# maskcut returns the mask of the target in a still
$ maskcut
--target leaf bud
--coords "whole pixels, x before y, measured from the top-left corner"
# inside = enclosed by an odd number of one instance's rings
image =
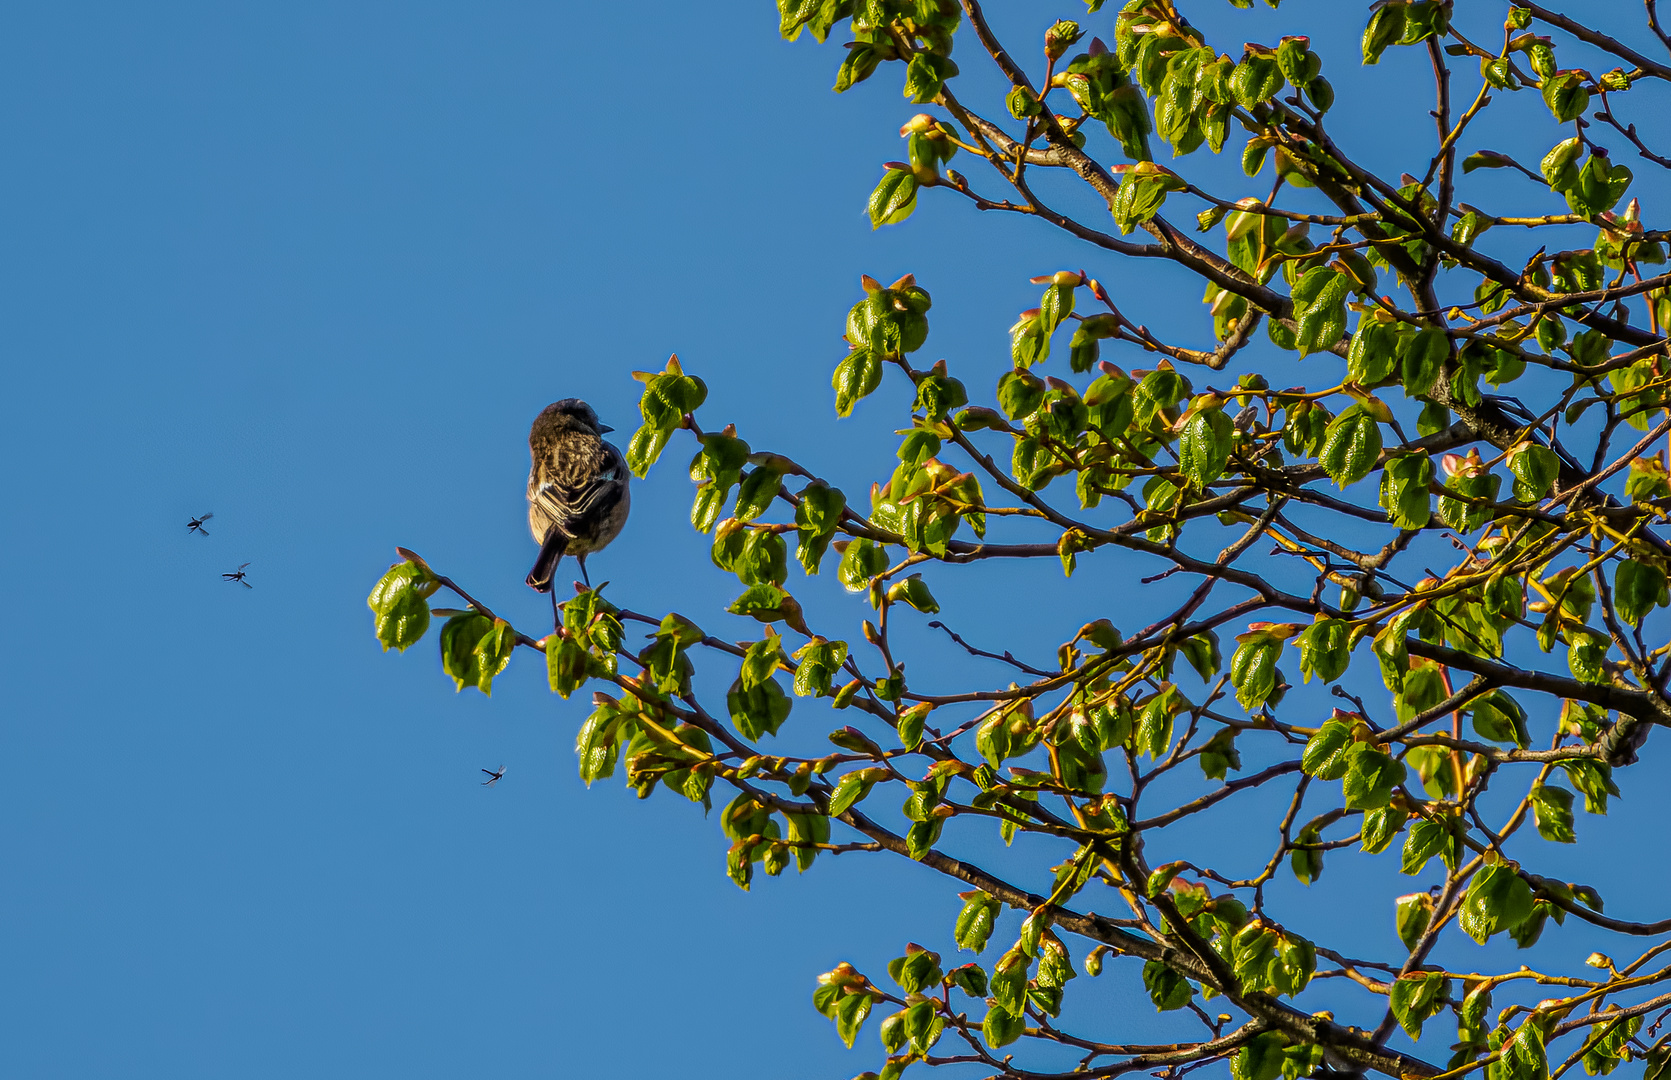
[[[1238,210],[1230,213],[1225,219],[1225,226],[1227,239],[1234,241],[1243,237],[1261,222],[1263,215],[1258,212],[1264,210],[1264,204],[1256,198],[1245,198],[1237,202]]]
[[[878,757],[882,756],[882,748],[857,728],[849,725],[829,734],[828,739],[834,745],[846,750]]]
[[[1198,231],[1204,232],[1208,231],[1221,222],[1228,212],[1227,208],[1219,206],[1214,206],[1197,214]]]
[[[903,601],[918,611],[929,614],[936,614],[941,609],[920,574],[915,574],[894,584],[887,593],[889,601]]]
[[[1602,90],[1623,92],[1630,89],[1631,83],[1631,76],[1621,68],[1616,68],[1601,75],[1597,81]]]
[[[1059,59],[1074,44],[1082,37],[1083,33],[1077,23],[1070,20],[1058,20],[1045,34],[1045,52],[1048,58],[1053,61]]]

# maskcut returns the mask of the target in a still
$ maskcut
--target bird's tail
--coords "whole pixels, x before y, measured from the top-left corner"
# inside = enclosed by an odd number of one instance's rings
[[[557,566],[564,553],[569,538],[558,528],[554,526],[550,529],[533,566],[526,579],[527,585],[542,593],[551,591],[553,577]]]

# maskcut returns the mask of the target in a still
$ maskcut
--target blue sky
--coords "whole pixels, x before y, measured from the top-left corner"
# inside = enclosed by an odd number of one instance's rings
[[[887,471],[906,403],[895,386],[836,424],[828,382],[859,275],[915,273],[936,298],[929,348],[982,395],[1007,365],[1007,325],[1038,297],[1029,275],[1092,262],[1089,252],[1039,228],[930,198],[906,226],[873,234],[861,209],[911,107],[892,68],[844,98],[828,93],[840,49],[780,43],[770,5],[373,4],[61,4],[8,12],[0,39],[0,332],[8,383],[0,429],[11,615],[0,627],[9,695],[0,726],[0,1073],[32,1077],[319,1077],[851,1075],[880,1061],[873,1034],[851,1054],[809,1005],[814,976],[843,958],[876,968],[911,939],[948,951],[955,888],[902,861],[847,857],[743,893],[725,879],[718,823],[662,794],[641,805],[614,781],[581,787],[571,745],[587,705],[550,696],[537,663],[519,656],[490,699],[452,692],[429,642],[402,656],[377,650],[363,597],[403,543],[530,628],[546,609],[520,582],[533,553],[522,504],[528,421],[551,399],[580,395],[624,433],[635,423],[635,369],[658,369],[674,350],[711,388],[703,420],[813,463],[856,496]],[[636,489],[630,531],[590,568],[618,603],[657,613],[674,607],[737,638],[753,632],[714,613],[737,592],[689,528],[684,444]],[[1153,566],[1109,555],[1066,582],[1054,568],[992,567],[938,587],[948,623],[985,638],[1046,657],[1087,618],[1141,619],[1130,581]],[[1361,77],[1355,63],[1360,14],[1316,28],[1323,0],[1239,13],[1216,1],[1195,5],[1228,45],[1310,30],[1346,108],[1387,98],[1413,70],[1396,59]],[[1579,821],[1597,847],[1542,851],[1544,873],[1573,875],[1615,859],[1667,812],[1663,767],[1634,769],[1611,818]],[[1200,332],[1199,286],[1162,269],[1107,262],[1087,266],[1147,322]],[[1320,936],[1357,895],[1386,895],[1388,874],[1337,858],[1313,893]],[[1391,164],[1430,138],[1423,102],[1374,132],[1363,156]],[[1145,1031],[1157,1024],[1128,970],[1088,992]],[[999,678],[917,629],[918,664],[947,678]],[[861,613],[827,575],[805,589],[809,611],[852,627]],[[1663,914],[1630,902],[1631,888],[1663,888],[1664,869],[1644,866],[1609,896],[1627,918]],[[1000,13],[1027,41],[1078,4]],[[1538,157],[1551,135],[1530,123],[1496,147]],[[798,738],[818,746],[828,718],[801,705]],[[208,510],[211,537],[186,536],[186,518]],[[219,578],[247,560],[253,591]],[[478,769],[504,765],[504,782],[484,790]],[[971,89],[992,85],[971,56]],[[1107,35],[1113,9],[1086,24]],[[1573,964],[1592,947],[1572,933]],[[1535,204],[1529,183],[1504,196]]]

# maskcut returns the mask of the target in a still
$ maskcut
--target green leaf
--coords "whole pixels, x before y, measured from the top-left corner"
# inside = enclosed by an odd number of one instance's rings
[[[727,694],[727,705],[731,720],[741,734],[752,742],[767,734],[775,735],[791,711],[792,701],[775,680],[769,679],[752,686],[746,686],[740,677],[732,685]]]
[[[954,929],[954,938],[959,948],[973,951],[978,954],[984,950],[1002,905],[997,899],[983,892],[975,891],[969,895],[957,918]]]
[[[467,613],[451,617],[442,629],[440,647],[444,671],[455,680],[459,691],[471,685],[490,696],[492,680],[508,665],[515,643],[515,633],[506,623],[474,613]]]
[[[1159,760],[1170,749],[1173,733],[1173,723],[1177,698],[1175,693],[1162,692],[1150,698],[1140,713],[1135,733],[1135,745],[1138,752],[1145,753],[1152,759]]]
[[[1482,945],[1493,934],[1516,927],[1531,914],[1533,899],[1532,889],[1510,866],[1498,863],[1485,866],[1472,880],[1465,895],[1459,917],[1459,924],[1466,934]]]
[[[1584,795],[1586,812],[1606,815],[1608,795],[1617,796],[1621,793],[1611,778],[1611,766],[1595,759],[1583,758],[1562,761],[1558,763],[1567,773],[1575,788]]]
[[[1302,754],[1301,765],[1303,771],[1317,779],[1332,780],[1345,776],[1349,766],[1346,753],[1356,744],[1353,740],[1351,727],[1342,721],[1330,720],[1325,722],[1307,742]]]
[[[926,52],[915,52],[908,63],[903,95],[918,104],[932,103],[939,94],[945,80],[958,74],[957,66],[949,58]]]
[[[1300,650],[1302,678],[1308,683],[1313,674],[1325,683],[1337,681],[1347,669],[1350,659],[1350,623],[1336,619],[1324,619],[1309,626],[1298,635],[1296,642]]]
[[[963,990],[968,996],[978,999],[984,999],[988,994],[989,983],[986,973],[978,964],[972,962],[953,969],[947,974],[952,984]]]
[[[1528,748],[1530,744],[1525,711],[1511,696],[1499,688],[1471,703],[1469,708],[1471,723],[1476,733],[1490,741],[1511,743],[1520,748]]]
[[[1503,1045],[1500,1069],[1504,1080],[1546,1080],[1549,1075],[1543,1027],[1539,1017],[1534,1016],[1527,1019],[1509,1040]]]
[[[1511,453],[1507,457],[1508,467],[1515,478],[1514,495],[1517,500],[1524,502],[1537,502],[1548,494],[1559,474],[1560,462],[1554,452],[1547,447],[1532,445]]]
[[[1600,684],[1608,681],[1605,660],[1610,647],[1610,640],[1599,633],[1581,627],[1569,630],[1569,668],[1574,676],[1584,682]]]
[[[1390,994],[1390,1009],[1404,1031],[1415,1041],[1421,1038],[1423,1023],[1442,1009],[1447,982],[1443,972],[1413,972],[1399,978],[1392,983]]]
[[[1347,769],[1344,779],[1343,788],[1347,809],[1373,810],[1387,805],[1393,790],[1404,781],[1407,771],[1403,763],[1367,743],[1357,743],[1345,753]]]
[[[768,467],[759,467],[750,472],[741,484],[734,515],[743,522],[753,521],[767,510],[781,489],[782,474]]]
[[[1534,785],[1531,791],[1531,799],[1538,833],[1546,840],[1562,843],[1575,843],[1574,818],[1572,807],[1573,794],[1563,789],[1539,783]]]
[[[430,608],[419,588],[403,588],[393,592],[382,609],[376,612],[374,619],[375,633],[385,652],[392,647],[402,652],[422,638],[430,623]]]
[[[440,586],[428,569],[417,562],[407,561],[390,567],[368,596],[367,604],[374,611],[374,631],[385,652],[392,647],[401,652],[422,638],[429,625],[430,613],[427,598]]]
[[[1256,634],[1239,645],[1232,657],[1230,672],[1237,699],[1244,709],[1251,711],[1264,705],[1277,686],[1276,664],[1283,647],[1282,641],[1263,634]]]
[[[1182,180],[1168,170],[1145,160],[1129,167],[1111,205],[1111,212],[1122,234],[1129,234],[1137,225],[1152,219],[1161,207],[1170,191],[1181,190],[1186,186]]]
[[[1298,89],[1304,86],[1319,75],[1321,58],[1309,50],[1309,40],[1303,37],[1286,37],[1279,44],[1276,51],[1277,64],[1283,75],[1291,85]]]
[[[1399,360],[1399,333],[1394,326],[1365,316],[1360,320],[1348,350],[1348,377],[1363,386],[1372,388],[1384,384],[1392,375]]]
[[[833,488],[821,481],[810,482],[802,491],[795,517],[798,538],[797,557],[807,574],[816,574],[846,506],[845,496],[839,489]]]
[[[1284,84],[1283,75],[1274,56],[1260,55],[1251,51],[1235,68],[1230,75],[1229,87],[1237,102],[1244,108],[1249,109],[1275,96]]]
[[[784,618],[784,603],[790,595],[769,582],[761,582],[751,586],[726,608],[732,614],[751,616],[762,622],[771,622]]]
[[[1387,5],[1374,10],[1362,39],[1362,55],[1364,65],[1376,65],[1387,47],[1398,42],[1405,33],[1406,15],[1406,5],[1401,3]]]
[[[1429,394],[1450,353],[1450,341],[1444,330],[1434,327],[1426,327],[1405,339],[1400,359],[1402,381],[1407,396],[1415,397]]]
[[[930,989],[938,989],[944,974],[939,965],[938,955],[926,950],[908,951],[906,955],[890,961],[887,966],[890,977],[908,994],[918,994]]]
[[[635,476],[641,479],[645,477],[649,468],[657,460],[671,438],[671,431],[645,424],[638,429],[630,439],[625,456],[629,468]]]
[[[1382,436],[1376,419],[1360,405],[1354,405],[1346,410],[1329,425],[1318,457],[1319,463],[1339,487],[1343,488],[1365,477],[1375,466],[1383,448]]]
[[[1179,642],[1179,650],[1203,681],[1210,680],[1221,668],[1222,658],[1216,633],[1207,631]]]
[[[1645,561],[1625,560],[1616,565],[1613,591],[1616,608],[1620,618],[1630,625],[1637,625],[1655,608],[1671,604],[1671,597],[1668,593],[1667,574],[1660,566]]]
[[[1202,746],[1199,762],[1206,779],[1224,780],[1230,770],[1240,771],[1242,767],[1240,755],[1235,745],[1235,739],[1238,729],[1227,727],[1222,729]]]
[[[1296,340],[1301,358],[1307,355],[1331,350],[1345,334],[1347,316],[1345,304],[1350,291],[1350,278],[1324,265],[1308,271],[1294,290],[1296,329]],[[1311,298],[1302,309],[1299,301],[1303,295]]]
[[[830,797],[828,809],[829,817],[838,817],[867,796],[878,779],[871,769],[860,769],[845,775],[837,782]]]
[[[782,664],[782,647],[780,638],[775,632],[769,631],[763,639],[747,646],[740,670],[740,681],[743,689],[752,689],[770,680],[772,675]]]
[[[1395,924],[1398,937],[1407,950],[1413,950],[1430,925],[1435,903],[1431,894],[1423,892],[1401,896],[1395,901]]]
[[[1235,433],[1230,418],[1224,414],[1222,407],[1215,406],[1198,411],[1186,424],[1179,443],[1179,460],[1185,474],[1197,490],[1204,490],[1214,481],[1222,476],[1231,451]]]
[[[1043,401],[1046,385],[1043,380],[1023,369],[1017,369],[1000,376],[997,388],[997,399],[1000,407],[1011,420],[1021,420],[1033,414]]]
[[[696,530],[703,533],[711,531],[719,520],[730,494],[729,486],[710,482],[700,484],[693,502],[691,516],[691,523]]]
[[[932,709],[932,705],[922,704],[907,710],[900,715],[896,729],[899,739],[906,750],[915,750],[922,741],[924,725],[928,714]]]
[[[1671,1080],[1671,1042],[1662,1041],[1655,1044],[1645,1056],[1646,1066],[1642,1080]]]
[[[830,819],[822,815],[785,813],[784,817],[788,828],[788,839],[798,844],[815,844],[828,843],[830,838]],[[794,848],[797,871],[804,872],[811,866],[819,852],[816,847],[807,846]]]
[[[553,634],[547,637],[545,648],[550,689],[566,700],[586,682],[589,656],[584,646],[572,637],[563,637]]]
[[[1583,143],[1580,137],[1575,136],[1557,144],[1545,155],[1540,164],[1540,171],[1553,190],[1562,194],[1571,189],[1578,183],[1579,172],[1576,163],[1583,151]]]
[[[1323,870],[1323,852],[1316,845],[1321,844],[1322,839],[1319,827],[1315,823],[1304,827],[1295,838],[1295,842],[1290,854],[1290,867],[1297,880],[1308,886],[1320,877]]]
[[[1590,94],[1583,84],[1584,76],[1575,71],[1564,71],[1544,79],[1542,91],[1543,98],[1558,122],[1568,123],[1582,116],[1589,103]]]
[[[669,433],[682,423],[684,415],[693,412],[706,400],[706,387],[701,379],[681,373],[670,364],[670,370],[658,373],[649,378],[640,401],[640,411],[646,427]]]
[[[1398,529],[1413,530],[1425,528],[1432,519],[1432,499],[1430,488],[1435,472],[1432,460],[1425,454],[1413,453],[1391,456],[1385,464],[1380,487],[1380,504],[1388,513],[1389,521]]]
[[[1026,1017],[1011,1013],[1000,1005],[994,1005],[988,1011],[981,1028],[983,1037],[990,1048],[997,1049],[1014,1042],[1024,1033],[1026,1025]]]
[[[855,347],[837,366],[832,379],[832,386],[836,393],[836,407],[838,416],[845,417],[850,415],[855,404],[875,390],[880,384],[882,372],[881,362],[867,347]]]
[[[848,645],[844,642],[815,638],[793,655],[798,662],[794,680],[794,691],[797,696],[823,696],[829,693],[832,678],[841,668],[848,654]]]
[[[382,613],[401,601],[404,594],[410,591],[420,592],[424,596],[432,595],[439,585],[425,566],[417,562],[409,560],[391,566],[368,595],[367,604],[374,612]]]
[[[873,191],[867,203],[867,212],[875,230],[884,225],[898,223],[908,218],[915,208],[918,180],[912,171],[889,168]]]
[[[870,580],[887,569],[888,559],[885,548],[866,538],[860,537],[851,541],[843,554],[837,573],[838,579],[849,592],[859,592],[868,588]]]
[[[630,736],[630,732],[622,729],[619,711],[606,700],[588,717],[577,735],[575,747],[579,762],[580,777],[588,787],[594,780],[610,777],[613,773],[621,738]]]
[[[937,614],[940,609],[928,586],[919,572],[897,582],[887,591],[887,597],[890,602],[903,602],[921,613]]]
[[[742,529],[742,543],[731,568],[743,583],[750,585],[765,583],[781,586],[787,577],[786,544],[780,534],[760,529]]]
[[[978,727],[976,733],[976,750],[996,769],[1004,760],[1010,756],[1011,744],[1008,714],[999,713],[992,716]]]
[[[1412,825],[1403,848],[1401,872],[1410,875],[1418,874],[1430,858],[1436,855],[1441,856],[1447,865],[1454,869],[1459,851],[1459,843],[1451,830],[1441,823],[1428,819],[1423,819]]]
[[[1285,1037],[1279,1032],[1271,1031],[1257,1035],[1237,1052],[1231,1063],[1232,1080],[1274,1080],[1281,1075],[1286,1045]]]
[[[858,1032],[871,1010],[874,1000],[868,992],[854,993],[841,998],[836,1007],[836,1017],[837,1033],[848,1048],[852,1048]]]
[[[1157,1010],[1162,1012],[1181,1009],[1194,997],[1194,988],[1185,977],[1156,959],[1144,963],[1142,975],[1144,985]]]
[[[1438,667],[1430,665],[1411,669],[1405,676],[1397,696],[1396,707],[1399,723],[1408,722],[1418,715],[1440,704],[1448,695],[1445,689],[1443,674]]]
[[[1391,806],[1365,812],[1360,835],[1360,849],[1366,854],[1377,854],[1385,850],[1403,827],[1408,817],[1407,811]]]

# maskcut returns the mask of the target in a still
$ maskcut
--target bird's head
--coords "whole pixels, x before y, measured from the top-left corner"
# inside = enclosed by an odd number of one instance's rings
[[[556,432],[566,430],[583,430],[597,435],[614,431],[611,427],[601,424],[593,408],[581,399],[571,398],[553,403],[544,409],[533,425],[534,434],[543,431]]]

